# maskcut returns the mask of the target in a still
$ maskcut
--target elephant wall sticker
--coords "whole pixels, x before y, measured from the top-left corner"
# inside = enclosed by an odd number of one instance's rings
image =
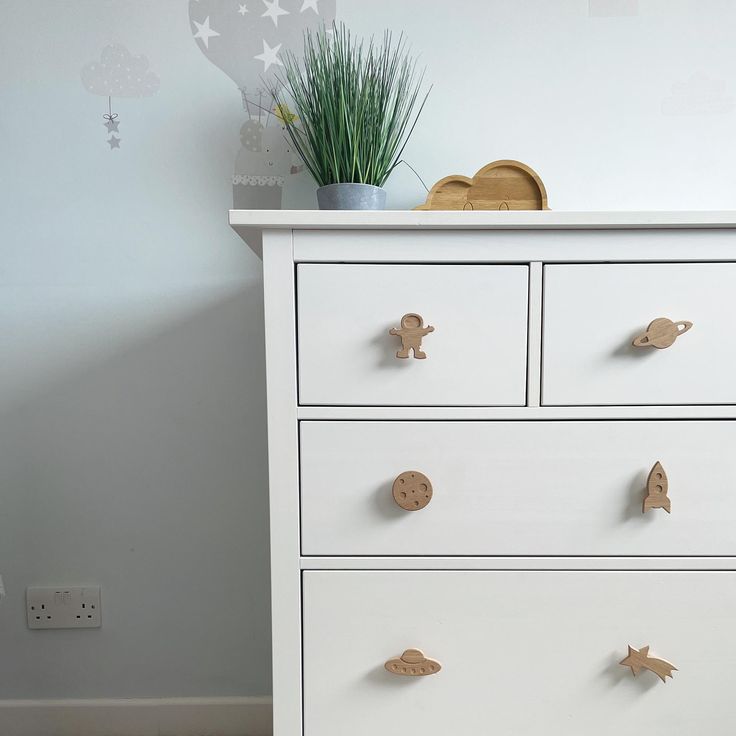
[[[284,184],[290,176],[302,170],[302,164],[292,152],[283,127],[284,115],[291,115],[288,110],[275,109],[269,90],[278,83],[279,70],[283,69],[282,54],[289,51],[299,54],[303,47],[303,34],[306,29],[332,25],[336,11],[336,0],[189,0],[188,8],[192,35],[201,52],[233,81],[242,101],[245,118],[239,132],[241,145],[235,161],[232,179],[234,208],[247,209],[280,209]]]

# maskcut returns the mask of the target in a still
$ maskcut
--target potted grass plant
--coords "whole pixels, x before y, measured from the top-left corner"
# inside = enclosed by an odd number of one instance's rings
[[[272,93],[278,109],[287,109],[292,103],[296,114],[283,116],[286,135],[318,185],[317,196],[320,209],[384,209],[386,198],[384,184],[401,160],[401,156],[426,101],[428,92],[421,97],[424,73],[417,70],[416,60],[409,54],[403,34],[395,42],[391,33],[386,30],[382,43],[356,41],[344,24],[334,24],[330,30],[305,31],[304,55],[300,58],[290,52],[283,57],[284,68]]]

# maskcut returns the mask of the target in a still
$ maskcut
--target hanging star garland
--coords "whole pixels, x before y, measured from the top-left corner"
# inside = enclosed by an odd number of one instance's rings
[[[111,97],[108,97],[108,113],[103,115],[104,122],[103,124],[109,133],[118,133],[120,121],[118,119],[118,113],[112,113],[111,104]],[[111,151],[114,148],[119,148],[121,139],[112,135],[107,141]]]

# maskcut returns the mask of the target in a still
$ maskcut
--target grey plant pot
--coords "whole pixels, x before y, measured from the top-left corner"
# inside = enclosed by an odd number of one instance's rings
[[[382,188],[371,185],[359,183],[338,183],[317,188],[317,197],[319,209],[324,210],[385,210],[386,198],[386,191]]]

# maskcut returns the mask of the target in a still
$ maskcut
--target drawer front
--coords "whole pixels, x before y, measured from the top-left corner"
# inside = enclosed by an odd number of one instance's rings
[[[525,404],[528,295],[528,267],[522,266],[375,265],[303,264],[298,266],[299,395],[301,404],[336,405],[519,405]],[[419,358],[411,346],[415,344],[427,358]],[[419,315],[423,323],[419,328],[410,315]],[[403,349],[410,357],[396,357]],[[435,331],[417,335],[431,326]],[[403,333],[390,335],[392,329]]]
[[[304,736],[374,736],[378,734],[512,734],[516,736],[562,735],[569,736],[644,734],[651,736],[731,735],[736,717],[736,702],[731,694],[736,655],[733,622],[736,618],[736,574],[729,572],[308,571],[304,573]],[[392,675],[383,665],[409,649],[418,649],[442,666],[434,675],[419,677]],[[638,650],[649,645],[649,655],[677,667],[663,683],[652,670],[642,669],[637,677],[619,661],[627,657],[629,644]],[[664,666],[648,661],[656,669]]]
[[[736,454],[727,449],[736,445],[736,421],[402,422],[310,422],[301,423],[301,496],[302,550],[305,555],[701,555],[729,556],[736,554],[736,494],[731,492],[736,474]],[[664,505],[648,475],[659,460],[667,480],[670,514],[663,507],[643,510],[645,496]],[[405,472],[424,474],[411,479]]]
[[[543,403],[547,405],[736,404],[736,331],[733,327],[733,317],[736,312],[736,264],[646,264],[550,265],[544,269]],[[679,324],[680,336],[667,335],[669,325],[664,324],[664,342],[649,341],[649,324],[660,317]],[[640,347],[631,344],[637,336],[648,338]],[[686,334],[684,321],[693,324]]]

